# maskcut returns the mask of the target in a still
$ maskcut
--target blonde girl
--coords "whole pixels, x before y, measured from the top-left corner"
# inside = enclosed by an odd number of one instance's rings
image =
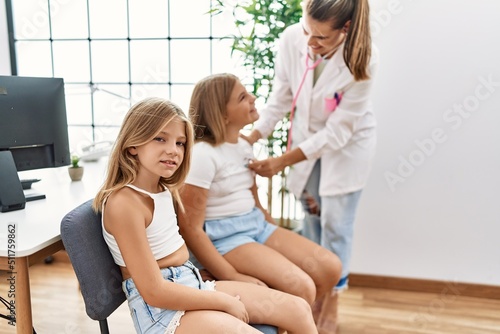
[[[238,78],[232,74],[222,73],[209,76],[199,81],[194,88],[190,105],[190,118],[196,129],[196,141],[193,152],[193,163],[181,194],[186,210],[179,218],[181,232],[196,260],[217,279],[244,281],[273,288],[302,297],[310,304],[331,290],[339,278],[341,267],[339,259],[331,252],[295,232],[276,226],[272,218],[259,202],[254,174],[248,167],[248,163],[254,159],[251,145],[239,136],[242,128],[260,118],[255,107],[255,97],[247,91]]]

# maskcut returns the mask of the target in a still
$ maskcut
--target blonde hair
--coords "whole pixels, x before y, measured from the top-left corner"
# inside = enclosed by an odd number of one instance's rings
[[[310,0],[306,5],[305,9],[308,15],[315,20],[322,22],[331,22],[333,30],[342,29],[348,21],[351,21],[346,38],[343,56],[346,64],[356,81],[366,80],[370,78],[368,70],[371,54],[371,38],[369,18],[369,7],[368,0]]]
[[[208,76],[201,80],[195,85],[190,102],[189,117],[195,128],[196,141],[204,141],[216,146],[226,142],[226,134],[225,117],[227,114],[227,106],[236,83],[240,80],[235,75],[227,73],[220,73]]]
[[[101,211],[103,203],[112,192],[122,188],[126,185],[134,182],[140,167],[137,157],[128,152],[130,148],[143,145],[154,139],[166,125],[175,120],[181,120],[185,124],[186,138],[184,157],[183,162],[171,177],[167,178],[160,177],[159,185],[170,190],[175,201],[182,207],[178,191],[182,185],[189,171],[191,158],[191,152],[194,142],[193,128],[187,117],[179,107],[170,101],[159,98],[147,98],[137,103],[129,110],[124,119],[120,130],[109,159],[106,180],[94,199],[93,207],[96,212]]]

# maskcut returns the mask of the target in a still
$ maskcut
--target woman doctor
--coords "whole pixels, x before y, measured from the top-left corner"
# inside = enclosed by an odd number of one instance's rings
[[[378,60],[371,43],[368,0],[304,0],[302,21],[286,29],[281,36],[276,60],[273,91],[254,128],[247,138],[251,144],[262,138],[267,138],[277,124],[289,111],[292,124],[289,133],[289,149],[281,156],[251,163],[249,167],[262,176],[271,177],[288,166],[294,166],[290,170],[287,187],[302,201],[306,214],[303,234],[337,254],[342,262],[342,278],[332,293],[314,306],[315,317],[320,333],[334,333],[337,319],[337,292],[347,288],[355,212],[362,190],[366,183],[376,143],[375,120],[370,101],[371,88]]]

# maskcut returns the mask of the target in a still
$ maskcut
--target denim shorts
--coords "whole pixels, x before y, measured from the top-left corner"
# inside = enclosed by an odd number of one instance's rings
[[[277,226],[266,221],[264,215],[260,209],[256,208],[246,214],[222,219],[205,221],[204,228],[206,233],[220,254],[224,255],[235,248],[247,243],[256,242],[261,244],[265,243],[272,233],[276,230]]]
[[[139,293],[132,279],[132,277],[122,282],[122,287],[127,299],[133,322],[137,333],[160,334],[173,334],[180,324],[180,320],[185,312],[181,310],[170,310],[154,307],[147,304]],[[207,281],[203,282],[198,270],[191,262],[188,261],[180,266],[161,269],[161,272],[164,279],[172,282],[202,290],[215,290],[215,282],[211,281]]]
[[[260,209],[254,208],[249,213],[239,216],[235,216],[227,218],[214,220],[206,220],[204,226],[205,232],[221,255],[225,254],[241,245],[253,242],[264,244],[273,232],[277,229],[277,225],[272,224],[266,221],[264,215]],[[201,264],[190,251],[190,260],[198,269],[204,269]]]

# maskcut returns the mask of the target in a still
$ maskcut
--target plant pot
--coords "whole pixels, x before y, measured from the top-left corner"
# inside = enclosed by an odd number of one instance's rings
[[[68,170],[69,175],[72,181],[79,181],[81,180],[83,176],[84,168],[82,167],[69,167]]]

